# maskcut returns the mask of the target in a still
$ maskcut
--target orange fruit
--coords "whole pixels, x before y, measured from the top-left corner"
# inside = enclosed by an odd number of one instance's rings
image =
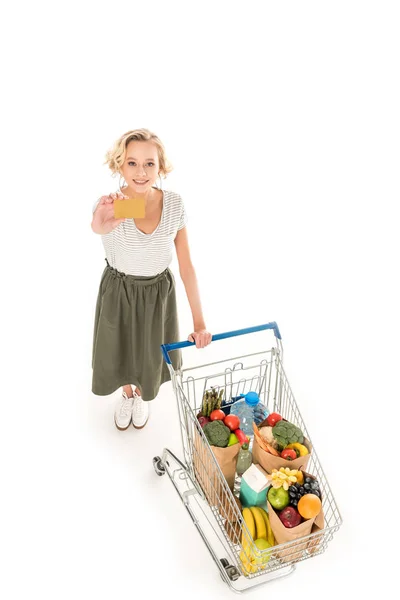
[[[297,509],[301,516],[305,519],[311,519],[317,516],[322,508],[322,504],[320,499],[317,495],[313,494],[306,494],[302,496],[298,502]]]

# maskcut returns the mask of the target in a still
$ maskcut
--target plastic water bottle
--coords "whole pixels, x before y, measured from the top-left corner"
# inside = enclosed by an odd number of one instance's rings
[[[238,416],[240,420],[240,428],[250,439],[254,434],[253,427],[253,423],[255,420],[255,412],[257,411],[257,407],[260,402],[259,394],[251,391],[244,395],[242,394],[237,398],[244,398],[235,402],[230,409],[230,413]]]

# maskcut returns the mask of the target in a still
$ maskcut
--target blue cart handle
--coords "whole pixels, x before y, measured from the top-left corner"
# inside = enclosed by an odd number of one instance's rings
[[[266,324],[218,334],[212,336],[212,341],[215,341],[257,332],[270,329],[273,329],[276,338],[281,340],[281,335],[278,326],[276,322],[271,322]],[[167,364],[171,364],[171,360],[169,356],[169,351],[180,349],[192,346],[195,346],[195,342],[183,341],[174,343],[161,345],[164,358]]]

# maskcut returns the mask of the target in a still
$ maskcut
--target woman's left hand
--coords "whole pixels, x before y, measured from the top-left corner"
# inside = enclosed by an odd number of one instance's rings
[[[197,348],[203,348],[210,344],[212,340],[212,334],[210,333],[205,329],[200,329],[190,334],[188,338],[188,341],[193,342],[195,342]]]

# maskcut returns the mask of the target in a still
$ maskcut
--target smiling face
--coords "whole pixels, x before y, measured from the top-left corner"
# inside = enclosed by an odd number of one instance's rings
[[[159,161],[157,148],[155,144],[147,141],[131,141],[127,146],[125,161],[120,170],[128,186],[127,192],[132,194],[139,193],[144,193],[148,192],[157,180],[159,172]]]

